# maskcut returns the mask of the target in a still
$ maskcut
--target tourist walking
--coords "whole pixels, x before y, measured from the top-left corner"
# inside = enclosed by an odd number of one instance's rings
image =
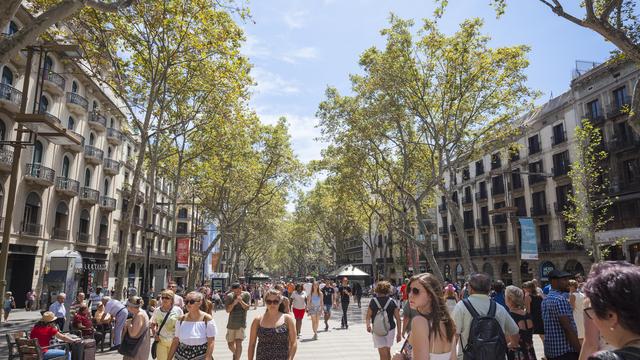
[[[545,357],[549,360],[577,360],[582,346],[578,340],[576,325],[573,316],[573,311],[568,300],[568,278],[573,275],[557,269],[550,272],[548,275],[551,285],[550,291],[542,302],[542,310],[545,334],[544,343],[544,347]]]
[[[307,297],[307,310],[312,322],[312,329],[314,334],[313,338],[315,341],[318,337],[319,320],[322,313],[323,303],[322,294],[320,291],[319,284],[314,281],[311,288],[310,292]]]
[[[158,360],[168,360],[171,345],[175,336],[175,329],[177,321],[181,318],[184,313],[182,309],[174,305],[174,293],[170,290],[165,290],[160,295],[160,306],[155,309],[150,320],[150,324],[151,334],[154,339],[156,350],[156,355]]]
[[[183,360],[208,360],[212,359],[217,331],[216,325],[211,315],[200,310],[200,304],[204,299],[204,295],[198,292],[191,292],[186,295],[184,300],[188,310],[175,324],[175,335],[169,353],[168,359]],[[240,359],[240,355],[234,355],[234,360]]]
[[[297,336],[300,337],[301,328],[305,313],[305,310],[307,306],[307,293],[303,289],[302,284],[296,284],[295,289],[291,296],[291,303],[296,325],[297,332]]]
[[[533,323],[533,333],[538,335],[543,343],[544,341],[544,325],[542,317],[542,300],[543,302],[542,290],[538,291],[538,289],[534,281],[523,283],[523,287],[525,291],[525,307],[530,316]]]
[[[325,286],[321,290],[323,297],[325,332],[329,329],[328,321],[331,316],[332,307],[337,307],[336,292],[329,280],[325,280]]]
[[[65,320],[67,311],[64,303],[66,299],[66,293],[59,293],[56,298],[56,302],[54,302],[50,305],[49,310],[51,312],[56,316],[56,323],[60,331],[64,331]]]
[[[505,308],[499,305],[492,299],[488,295],[491,289],[491,279],[487,274],[480,273],[471,275],[467,287],[469,296],[456,304],[453,314],[457,337],[455,337],[453,349],[457,349],[457,344],[460,343],[463,351],[463,359],[473,359],[473,354],[479,351],[486,351],[493,354],[492,358],[501,359],[506,357],[507,348],[517,346],[519,339],[519,328]],[[494,318],[501,331],[500,333],[495,332],[495,323],[483,322],[490,325],[489,331],[491,335],[500,337],[500,342],[492,344],[478,341],[481,339],[471,337],[470,334],[476,334],[485,329],[472,328],[474,320],[482,316]],[[486,345],[491,345],[489,349]]]
[[[148,360],[150,351],[149,317],[142,307],[144,303],[141,297],[135,296],[130,296],[126,304],[128,312],[132,314],[132,319],[127,319],[125,323],[123,336],[133,339],[137,339],[135,345],[131,348],[120,346],[119,351],[123,355],[123,360]]]
[[[378,350],[379,356],[381,360],[391,360],[390,348],[393,346],[394,338],[400,343],[402,336],[401,325],[402,327],[398,305],[392,297],[392,291],[391,284],[387,281],[379,281],[376,285],[374,291],[374,295],[369,304],[366,315],[365,320],[367,332],[372,333],[374,347]],[[374,323],[372,328],[372,318]]]
[[[182,296],[178,295],[178,289],[176,281],[172,281],[168,283],[168,289],[174,292],[174,305],[179,307],[183,309],[185,308],[184,300]]]
[[[128,313],[125,305],[118,301],[108,296],[104,296],[102,299],[102,304],[104,305],[105,309],[104,313],[102,317],[102,321],[106,321],[107,315],[108,315],[115,321],[113,335],[113,344],[110,350],[116,350],[119,348],[122,341],[122,335],[123,331],[127,318]]]
[[[284,295],[284,294],[286,290],[282,284],[275,284],[274,289],[278,291],[282,294],[282,300],[279,306],[279,311],[283,313],[287,314],[291,312],[290,306],[290,302],[288,297]]]
[[[234,283],[231,287],[231,291],[225,298],[225,302],[226,310],[229,315],[227,326],[226,340],[229,348],[233,355],[233,360],[239,360],[242,353],[242,342],[245,338],[246,320],[247,312],[251,298],[249,293],[242,290],[240,283]]]
[[[30,291],[26,293],[26,298],[25,311],[32,311],[35,307],[36,294],[34,290],[35,289],[30,289]]]
[[[3,305],[2,310],[3,308],[3,317],[5,322],[9,321],[8,320],[9,315],[12,310],[16,308],[15,300],[10,291],[7,291],[4,296]]]
[[[353,293],[354,299],[358,306],[358,308],[361,308],[361,299],[363,294],[363,290],[362,287],[358,281],[354,281],[353,288]]]
[[[584,340],[585,327],[584,324],[584,296],[580,290],[578,281],[571,279],[573,280],[569,280],[569,301],[573,310],[573,314],[574,320],[576,324],[578,339],[581,345]]]
[[[341,284],[338,288],[338,293],[340,297],[342,311],[341,328],[345,328],[348,329],[348,317],[347,317],[350,300],[350,298],[352,295],[352,290],[346,277],[344,277]]]
[[[518,326],[519,328],[519,343],[517,348],[510,348],[507,354],[509,360],[537,360],[533,343],[533,322],[526,310],[524,303],[524,292],[518,287],[510,285],[505,289],[505,302],[509,311],[509,313]]]
[[[638,304],[640,300],[640,268],[624,261],[611,261],[609,262],[597,263],[592,266],[589,276],[584,286],[584,293],[590,305],[584,308],[584,312],[605,339],[615,350],[602,351],[592,355],[589,359],[594,360],[620,359],[625,360],[635,360],[640,358],[640,311],[638,311]]]
[[[447,310],[442,289],[442,285],[432,274],[424,273],[416,275],[410,279],[407,289],[409,306],[416,314],[412,321],[410,334],[401,351],[394,356],[394,360],[424,359],[439,360],[451,360],[455,355],[454,339],[456,330],[451,314]]]
[[[296,335],[294,331],[295,326],[293,316],[278,311],[283,299],[282,293],[274,289],[270,289],[264,295],[264,299],[266,310],[264,314],[257,317],[253,320],[250,332],[248,355],[248,360],[293,360],[296,353],[297,347]]]
[[[494,284],[493,287],[492,299],[495,301],[506,309],[505,296],[505,284],[501,280],[497,280]]]
[[[449,283],[445,289],[445,293],[444,295],[447,308],[450,314],[452,314],[454,309],[456,305],[459,300],[459,298],[457,294],[453,285],[450,284]]]
[[[53,346],[49,348],[51,342],[54,338],[67,343],[74,343],[80,340],[72,338],[62,333],[57,327],[57,319],[54,313],[48,311],[43,313],[41,319],[35,324],[30,333],[30,339],[37,339],[38,343],[43,350],[43,355],[42,359],[45,360],[53,358],[58,358],[65,355],[65,350],[60,346]],[[70,353],[69,355],[69,360],[71,359]]]

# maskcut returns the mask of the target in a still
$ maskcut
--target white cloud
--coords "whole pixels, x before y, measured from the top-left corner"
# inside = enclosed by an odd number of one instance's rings
[[[291,29],[298,29],[302,28],[306,25],[307,21],[308,13],[307,11],[299,10],[293,10],[286,12],[283,16],[283,20],[287,26]]]
[[[318,50],[314,47],[304,47],[296,49],[286,52],[281,58],[282,60],[289,63],[296,63],[298,59],[306,60],[310,60],[318,58]]]
[[[316,128],[319,120],[312,116],[303,116],[289,113],[279,114],[265,114],[257,113],[263,123],[268,124],[275,124],[280,117],[285,117],[289,125],[289,134],[291,135],[293,150],[302,162],[307,163],[312,160],[317,160],[321,159],[321,152],[328,144],[316,139],[321,135],[320,130]]]
[[[270,95],[294,94],[300,92],[299,87],[294,82],[284,79],[280,75],[270,72],[256,66],[252,71],[252,75],[258,85],[253,87],[257,94]]]
[[[246,35],[246,41],[243,43],[241,52],[245,55],[249,57],[258,58],[265,58],[270,57],[271,53],[270,49],[266,46],[256,37],[251,35]]]

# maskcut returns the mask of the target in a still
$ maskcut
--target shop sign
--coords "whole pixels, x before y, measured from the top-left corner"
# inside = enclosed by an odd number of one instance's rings
[[[84,263],[82,266],[83,270],[88,271],[106,271],[109,269],[108,268],[107,264],[89,263]]]
[[[548,274],[555,269],[555,267],[553,263],[549,261],[545,261],[547,262],[543,262],[540,266],[540,277],[542,281],[548,281]]]

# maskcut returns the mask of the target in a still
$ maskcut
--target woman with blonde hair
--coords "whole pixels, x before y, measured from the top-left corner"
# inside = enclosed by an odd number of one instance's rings
[[[313,338],[315,341],[318,337],[318,330],[320,317],[323,311],[322,308],[322,295],[320,291],[319,284],[315,281],[314,281],[311,288],[310,293],[307,298],[307,312],[311,318],[312,324],[312,329],[314,334]]]
[[[393,360],[402,360],[413,359],[448,360],[455,356],[453,344],[456,329],[455,324],[450,314],[444,299],[442,283],[429,273],[424,273],[413,276],[408,283],[409,302],[411,309],[417,310],[417,315],[412,319],[411,332],[401,351],[394,356]]]
[[[392,285],[387,281],[380,281],[376,283],[374,291],[374,296],[369,304],[365,320],[366,324],[367,332],[372,333],[374,347],[378,350],[379,356],[381,360],[391,360],[391,355],[390,350],[393,345],[395,337],[397,342],[400,342],[402,337],[402,324],[400,317],[398,305],[392,297]],[[386,335],[376,333],[371,324],[371,320],[375,318],[379,311],[386,311],[389,322],[389,328]]]
[[[535,360],[536,356],[533,341],[533,335],[534,325],[532,320],[526,310],[524,299],[524,292],[516,286],[510,285],[505,289],[505,301],[510,315],[519,327],[519,344],[518,348],[508,350],[507,356],[509,360]]]
[[[203,294],[198,292],[192,291],[185,296],[184,302],[188,310],[177,322],[175,328],[175,333],[169,353],[168,359],[174,359],[174,354],[176,360],[194,360],[211,359],[213,354],[217,329],[216,325],[211,315],[205,312],[200,309],[202,303],[205,299]]]
[[[283,299],[281,292],[275,289],[269,289],[264,296],[266,310],[264,314],[257,317],[253,320],[250,331],[248,354],[248,360],[293,360],[297,350],[296,325],[293,318],[290,314],[278,311]]]

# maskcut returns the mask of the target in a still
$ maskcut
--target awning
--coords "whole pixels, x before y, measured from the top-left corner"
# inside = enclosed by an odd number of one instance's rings
[[[225,279],[229,278],[229,273],[223,273],[213,272],[209,274],[209,279]]]
[[[70,250],[55,250],[48,254],[46,258],[47,262],[50,262],[52,258],[74,258],[74,264],[76,269],[82,269],[82,265],[83,263],[81,254],[76,251]]]
[[[334,277],[368,277],[371,275],[354,266],[350,264],[349,265],[345,265],[341,267],[330,273],[329,272],[329,276]]]
[[[252,279],[270,279],[270,276],[267,275],[263,273],[259,272],[255,273],[254,273],[248,276],[247,277],[247,278]]]

